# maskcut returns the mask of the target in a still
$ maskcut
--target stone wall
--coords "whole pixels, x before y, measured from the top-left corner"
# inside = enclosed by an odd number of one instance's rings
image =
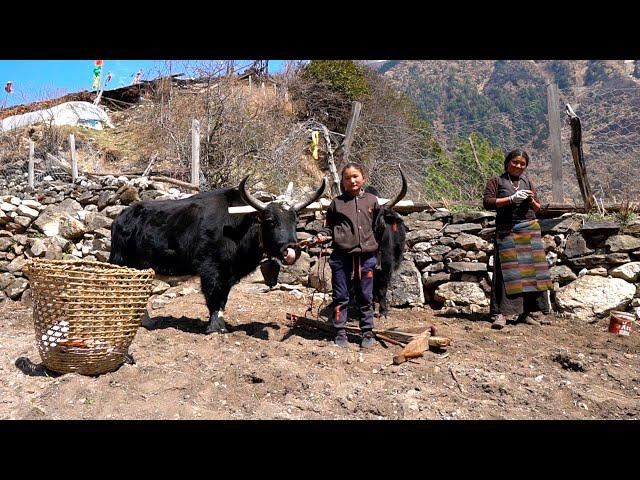
[[[93,179],[80,178],[74,185],[53,180],[35,189],[28,188],[22,175],[13,179],[3,179],[0,185],[0,299],[18,300],[29,295],[28,282],[20,271],[29,257],[107,261],[110,249],[110,227],[114,218],[131,203],[137,200],[183,198],[189,195],[166,183],[109,176]],[[389,290],[389,304],[396,307],[424,305],[455,312],[487,312],[493,266],[495,213],[486,211],[454,213],[441,209],[434,213],[418,212],[403,216],[408,229],[406,253]],[[553,309],[587,319],[605,315],[612,309],[634,311],[640,319],[640,219],[623,226],[613,221],[588,221],[586,215],[568,214],[558,218],[541,220],[543,239],[554,285],[550,298]],[[281,268],[280,283],[308,286],[330,293],[331,273],[327,262],[318,260],[332,249],[309,248],[294,266]],[[323,212],[300,214],[298,229],[300,239],[312,237],[324,223]]]
[[[114,218],[132,202],[142,199],[164,199],[181,198],[188,195],[162,182],[150,182],[144,178],[130,180],[125,177],[104,176],[95,181],[80,177],[75,185],[52,180],[32,189],[27,186],[20,174],[14,179],[4,178],[0,188],[0,301],[7,299],[18,300],[30,296],[28,280],[23,276],[22,269],[29,258],[36,257],[51,259],[81,259],[107,262],[109,257],[111,242],[110,228]]]
[[[455,213],[442,209],[434,213],[420,212],[407,215],[403,218],[408,229],[406,254],[389,290],[390,306],[401,307],[429,304],[432,308],[453,312],[488,312],[494,253],[495,213],[486,211]],[[603,316],[613,309],[632,311],[640,318],[640,220],[635,220],[624,226],[614,221],[589,221],[587,216],[582,214],[567,214],[557,218],[540,220],[547,259],[555,288],[548,297],[553,309],[587,320]],[[309,218],[309,222],[303,230],[308,234],[314,234],[318,218]],[[319,283],[319,279],[312,273],[308,281],[316,287]],[[310,262],[313,272],[319,257],[313,255]],[[310,252],[317,255],[319,248]]]

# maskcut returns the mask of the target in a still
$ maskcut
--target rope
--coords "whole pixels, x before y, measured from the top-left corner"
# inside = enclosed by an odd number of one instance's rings
[[[327,259],[326,251],[327,249],[326,245],[328,242],[319,245],[321,249],[318,264],[318,275],[320,283],[323,284],[325,283],[325,270]],[[305,312],[305,317],[309,312],[313,316],[313,308],[314,298],[316,293],[323,293],[325,299],[321,302],[316,311],[315,316],[315,320],[319,320],[319,313],[322,308],[326,303],[326,292],[321,292],[315,287],[313,287],[313,292],[311,293],[309,306]],[[303,241],[305,247],[315,244],[313,242]]]

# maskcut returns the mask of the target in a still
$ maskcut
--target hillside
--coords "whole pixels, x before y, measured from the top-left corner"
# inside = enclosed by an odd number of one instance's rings
[[[569,147],[570,129],[565,122],[564,103],[570,103],[583,122],[583,147],[592,189],[597,196],[607,201],[638,198],[637,189],[619,178],[634,174],[631,167],[640,152],[640,61],[486,60],[432,61],[393,61],[365,62],[376,71],[368,77],[370,96],[362,99],[364,105],[355,135],[350,158],[364,162],[371,170],[371,180],[384,195],[393,194],[399,184],[395,165],[402,164],[409,178],[411,198],[478,203],[486,178],[500,170],[505,151],[522,146],[533,156],[529,173],[538,185],[544,200],[551,201],[551,170],[547,113],[547,83],[555,81],[560,89],[561,128],[565,201],[581,201]],[[268,189],[284,191],[289,180],[306,185],[327,173],[327,161],[332,155],[338,164],[352,100],[316,84],[294,85],[291,77],[274,76],[263,86],[257,81],[251,86],[247,78],[185,80],[162,78],[144,85],[144,90],[105,93],[103,102],[116,128],[97,131],[81,128],[54,129],[42,126],[0,134],[0,162],[6,164],[27,158],[29,137],[36,140],[36,158],[45,158],[45,151],[68,159],[68,133],[75,130],[80,168],[93,173],[142,172],[154,157],[154,172],[185,181],[190,180],[191,128],[194,118],[200,121],[202,188],[212,188],[235,183],[249,172]],[[25,105],[1,112],[0,118],[73,99],[87,100],[88,91],[39,104]],[[311,132],[325,125],[328,133],[320,136],[318,160],[311,157]],[[411,108],[402,100],[388,96],[387,89],[405,95],[409,103],[415,103],[419,119],[412,119]]]
[[[80,172],[106,174],[142,173],[153,159],[153,174],[167,176],[180,181],[191,181],[192,122],[198,119],[200,130],[200,187],[207,189],[235,184],[248,173],[253,174],[253,182],[273,191],[284,190],[290,180],[303,184],[317,184],[316,179],[322,175],[320,163],[310,158],[308,133],[293,113],[291,104],[273,81],[265,86],[250,85],[246,79],[232,77],[184,81],[177,79],[161,78],[148,84],[125,103],[112,92],[105,92],[101,104],[115,127],[96,130],[80,127],[56,127],[42,123],[0,133],[0,166],[18,165],[25,173],[29,139],[35,141],[36,180],[51,172],[47,163],[47,153],[69,162],[69,134],[74,133]],[[94,100],[72,94],[61,98],[16,107],[3,113],[4,117],[50,107],[71,100]]]
[[[421,60],[417,61],[389,61],[376,65],[378,71],[392,82],[399,90],[404,92],[420,106],[426,116],[438,124],[449,124],[455,122],[467,122],[482,119],[481,115],[500,113],[511,114],[519,110],[516,102],[509,104],[508,100],[523,100],[526,106],[534,100],[546,102],[545,86],[553,80],[565,95],[582,88],[619,88],[640,87],[640,61],[554,60],[461,60],[455,61]],[[539,97],[527,96],[527,92],[545,93]]]
[[[594,191],[606,200],[637,197],[633,190],[624,187],[615,177],[618,173],[631,174],[630,165],[640,150],[640,118],[637,113],[640,102],[640,61],[562,60],[473,60],[443,61],[439,60],[400,61],[396,60],[369,64],[417,104],[425,118],[434,125],[438,141],[450,152],[457,138],[465,138],[474,132],[496,147],[506,151],[516,147],[528,149],[535,160],[530,172],[550,192],[549,136],[547,118],[547,84],[555,81],[559,87],[562,125],[562,150],[565,167],[565,199],[579,199],[569,147],[570,130],[565,122],[564,105],[569,102],[582,120],[585,157]]]

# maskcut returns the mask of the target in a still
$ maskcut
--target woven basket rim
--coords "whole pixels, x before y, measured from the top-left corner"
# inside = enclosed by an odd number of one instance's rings
[[[155,275],[154,270],[150,268],[146,269],[140,269],[113,264],[104,262],[79,259],[77,260],[60,260],[37,258],[30,258],[21,271],[28,275],[37,269],[40,272],[48,270],[57,272],[64,271],[96,273],[114,275],[148,274]]]

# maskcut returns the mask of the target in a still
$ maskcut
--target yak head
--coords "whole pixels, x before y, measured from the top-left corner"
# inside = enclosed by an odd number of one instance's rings
[[[301,252],[297,245],[298,241],[296,233],[297,213],[304,208],[321,197],[325,190],[326,182],[324,178],[318,190],[303,200],[291,206],[277,202],[264,203],[251,195],[246,188],[247,175],[240,183],[238,188],[241,196],[245,203],[256,209],[260,226],[260,243],[266,254],[270,258],[287,265],[293,264],[299,257]]]

